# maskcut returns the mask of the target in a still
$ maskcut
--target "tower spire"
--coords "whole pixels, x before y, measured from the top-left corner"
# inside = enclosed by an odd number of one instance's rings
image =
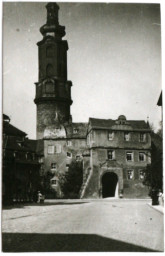
[[[65,26],[63,26],[59,25],[58,16],[59,6],[55,3],[51,2],[46,5],[47,13],[47,21],[45,25],[43,25],[40,29],[41,34],[45,37],[46,35],[50,35],[54,36],[59,39],[61,39],[65,34]]]

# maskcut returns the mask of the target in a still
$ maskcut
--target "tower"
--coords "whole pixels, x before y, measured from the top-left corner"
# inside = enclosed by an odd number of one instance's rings
[[[55,3],[51,2],[46,5],[47,13],[47,20],[46,24],[41,27],[40,31],[43,36],[43,39],[37,43],[38,47],[39,61],[39,72],[38,81],[39,82],[35,83],[36,87],[36,95],[34,101],[37,107],[37,139],[42,139],[44,132],[45,128],[53,125],[58,121],[63,124],[68,123],[71,119],[70,111],[70,107],[72,103],[71,96],[71,90],[72,82],[67,80],[67,55],[68,45],[67,41],[62,39],[65,35],[65,27],[60,25],[59,26],[58,15],[59,6]]]

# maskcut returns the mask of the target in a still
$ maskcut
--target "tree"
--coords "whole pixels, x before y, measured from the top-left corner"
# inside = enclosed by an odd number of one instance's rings
[[[145,173],[144,184],[147,185],[150,189],[150,195],[153,190],[157,191],[161,190],[163,193],[163,166],[162,161],[163,163],[162,144],[162,138],[157,134],[153,132],[151,132],[151,164],[147,166]]]
[[[52,188],[50,182],[53,177],[54,177],[54,173],[53,173],[49,171],[47,171],[43,177],[43,189],[42,187],[41,192],[45,195],[47,196],[45,197],[49,199],[56,198],[56,191],[53,189]]]
[[[81,186],[82,186],[83,178],[83,170],[82,161],[72,161],[72,163],[70,164],[68,169],[67,172],[61,174],[59,178],[60,186],[61,190],[63,194],[64,198],[70,198],[75,199],[79,198],[79,194]]]

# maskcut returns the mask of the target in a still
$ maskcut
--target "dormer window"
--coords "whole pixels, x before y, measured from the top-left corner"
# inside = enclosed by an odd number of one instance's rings
[[[130,139],[130,133],[128,132],[124,132],[124,139],[125,141],[129,141]]]
[[[108,140],[113,140],[114,138],[114,133],[115,132],[111,131],[109,132],[108,133]]]

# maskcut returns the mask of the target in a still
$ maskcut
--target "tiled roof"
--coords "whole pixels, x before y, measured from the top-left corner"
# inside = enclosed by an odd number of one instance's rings
[[[145,129],[149,130],[149,126],[148,125],[145,121],[141,120],[126,120],[126,124],[121,124],[123,125],[116,124],[116,121],[118,120],[107,119],[103,119],[89,118],[89,122],[92,128],[101,129],[111,129],[113,126],[118,125],[118,128],[119,130],[121,126],[121,130],[124,129],[124,125],[125,127],[127,126],[131,128],[132,128],[132,130]]]
[[[27,134],[24,132],[20,130],[14,126],[9,123],[5,122],[3,122],[3,134],[14,136],[19,136],[23,137],[24,135],[24,138]]]

